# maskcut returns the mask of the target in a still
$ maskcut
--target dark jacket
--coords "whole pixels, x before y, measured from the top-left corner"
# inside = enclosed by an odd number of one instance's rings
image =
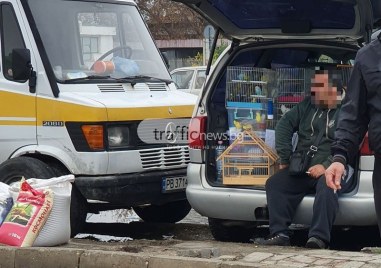
[[[366,46],[360,49],[357,53],[354,66],[348,85],[346,96],[343,102],[335,135],[335,140],[332,146],[332,155],[343,155],[347,162],[352,163],[358,153],[360,144],[368,129],[370,147],[376,154],[381,155],[381,44],[380,40],[376,39]]]
[[[311,102],[310,96],[308,97],[294,107],[281,118],[276,127],[275,138],[276,149],[279,156],[281,164],[289,164],[289,159],[292,152],[292,137],[294,132],[298,132],[298,142],[296,150],[308,150],[311,145],[313,145],[316,138],[320,130],[324,130],[324,135],[322,137],[318,147],[318,150],[311,162],[311,166],[318,164],[322,164],[326,169],[332,162],[332,158],[330,157],[331,149],[331,144],[333,141],[337,118],[339,109],[326,109],[316,108]]]

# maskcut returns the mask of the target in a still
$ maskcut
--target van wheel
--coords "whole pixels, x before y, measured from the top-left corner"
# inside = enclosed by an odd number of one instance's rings
[[[55,176],[53,169],[43,162],[37,159],[29,157],[20,157],[7,160],[0,165],[0,181],[7,184],[10,184],[21,180],[22,176],[26,179],[33,178],[47,179]]]
[[[156,223],[160,222],[165,223],[174,223],[179,221],[186,217],[190,211],[191,207],[187,200],[178,201],[169,203],[162,205],[153,205],[141,207],[135,207],[133,208],[136,213],[143,221],[148,222],[152,222]]]
[[[72,188],[71,201],[70,213],[71,225],[71,237],[73,237],[77,234],[80,233],[84,230],[86,223],[88,209],[88,205],[87,201],[78,189],[74,183]]]
[[[249,242],[250,238],[252,238],[256,229],[256,225],[251,224],[251,225],[247,224],[243,224],[236,221],[222,220],[220,219],[208,218],[209,226],[211,232],[214,239],[218,241],[231,242]]]

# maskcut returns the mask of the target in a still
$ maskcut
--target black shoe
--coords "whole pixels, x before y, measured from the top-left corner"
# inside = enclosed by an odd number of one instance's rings
[[[283,235],[275,234],[277,235],[273,235],[268,238],[264,239],[263,238],[259,238],[254,241],[255,244],[269,246],[290,246],[290,238],[286,236],[281,236]]]
[[[307,242],[305,246],[306,248],[319,249],[327,249],[328,247],[326,243],[322,240],[316,237],[310,237]]]

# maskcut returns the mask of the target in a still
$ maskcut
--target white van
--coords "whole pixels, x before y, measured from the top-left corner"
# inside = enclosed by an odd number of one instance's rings
[[[233,0],[175,0],[185,4],[206,18],[216,29],[216,36],[220,33],[232,40],[231,44],[219,58],[207,80],[189,128],[191,162],[188,167],[188,185],[186,191],[188,200],[193,208],[202,215],[209,218],[209,226],[215,239],[226,241],[248,241],[255,233],[257,225],[268,225],[267,203],[264,182],[265,176],[270,174],[259,173],[261,164],[264,168],[271,168],[270,161],[252,157],[249,151],[240,151],[232,146],[231,139],[232,130],[242,129],[245,121],[254,125],[265,142],[271,141],[271,131],[279,118],[291,107],[303,99],[308,92],[310,78],[308,74],[310,70],[323,67],[342,71],[345,85],[359,47],[370,41],[374,25],[381,20],[381,2],[377,0],[362,0],[278,1],[244,0],[238,2]],[[340,226],[358,226],[377,225],[373,196],[372,177],[374,159],[366,137],[354,166],[354,183],[350,192],[339,196],[340,208],[334,224]],[[314,195],[307,195],[299,206],[294,219],[295,224],[310,224],[312,216]],[[230,148],[224,152],[222,170],[216,160],[217,144]],[[270,85],[271,72],[277,78],[275,83],[265,91],[264,87]],[[236,144],[247,142],[245,136]],[[266,109],[261,101],[265,99]]]
[[[133,208],[142,219],[148,221],[175,222],[186,216],[190,208],[185,196],[186,168],[189,161],[188,145],[171,139],[169,147],[163,131],[156,129],[156,120],[172,126],[174,120],[190,118],[196,101],[196,96],[178,91],[150,34],[134,1],[104,0],[95,1],[35,0],[0,0],[1,24],[0,121],[0,181],[11,183],[23,177],[47,178],[72,172],[77,177],[73,191],[71,213],[73,235],[80,231],[85,222],[87,212],[113,208]],[[148,118],[150,123],[140,127]],[[155,138],[156,131],[162,135]]]
[[[182,67],[174,69],[170,73],[172,78],[176,85],[178,90],[185,92],[191,93],[198,96],[206,80],[205,70],[206,72],[206,66],[193,66],[191,67]]]

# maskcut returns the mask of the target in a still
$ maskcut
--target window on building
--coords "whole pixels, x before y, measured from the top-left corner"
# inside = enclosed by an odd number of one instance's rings
[[[82,36],[81,38],[83,57],[83,61],[90,61],[94,60],[94,54],[100,53],[99,52],[99,43],[98,45],[99,40],[98,37],[88,36]]]

